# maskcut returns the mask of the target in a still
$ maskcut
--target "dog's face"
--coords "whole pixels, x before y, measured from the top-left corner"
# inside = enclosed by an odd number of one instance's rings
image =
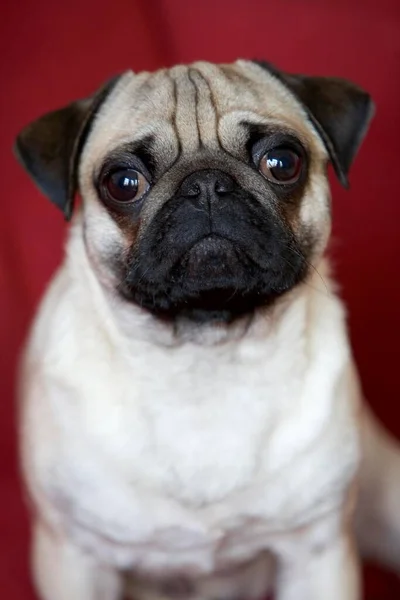
[[[135,303],[164,319],[189,318],[198,321],[229,321],[267,305],[304,280],[325,249],[330,229],[330,203],[326,169],[329,158],[343,182],[366,128],[373,106],[367,94],[346,81],[285,75],[266,65],[241,60],[231,66],[201,63],[137,75],[127,72],[92,98],[46,116],[24,130],[16,145],[22,161],[46,193],[69,215],[76,186],[83,197],[83,231],[87,252],[102,281],[107,281],[128,301]]]

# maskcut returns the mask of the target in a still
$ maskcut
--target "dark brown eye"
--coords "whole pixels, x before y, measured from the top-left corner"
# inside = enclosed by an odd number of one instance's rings
[[[293,150],[289,148],[280,147],[269,150],[261,159],[259,167],[261,172],[266,178],[275,183],[282,184],[295,183],[299,178],[302,166],[302,158]]]
[[[107,175],[103,181],[103,185],[107,191],[107,195],[113,200],[118,202],[127,203],[139,200],[149,188],[149,183],[142,173],[133,169],[124,168],[124,169],[117,170]]]

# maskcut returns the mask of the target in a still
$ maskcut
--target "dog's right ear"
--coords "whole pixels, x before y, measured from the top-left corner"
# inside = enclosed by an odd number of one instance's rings
[[[78,167],[81,153],[95,117],[98,110],[118,81],[121,76],[117,76],[104,85],[98,92],[89,98],[76,101],[63,108],[46,114],[25,127],[17,137],[14,148],[17,157],[42,192],[48,196],[54,204],[62,210],[67,220],[71,218],[77,185],[77,179]]]

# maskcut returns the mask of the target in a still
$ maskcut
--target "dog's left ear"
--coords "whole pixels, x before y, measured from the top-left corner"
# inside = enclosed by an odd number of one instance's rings
[[[261,61],[254,61],[282,82],[296,97],[300,101],[327,148],[331,162],[342,185],[348,187],[348,172],[368,128],[369,123],[374,113],[374,104],[369,94],[354,84],[344,79],[329,77],[318,77],[290,74],[279,70],[271,64]]]
[[[17,157],[42,192],[48,196],[52,202],[62,210],[68,221],[72,215],[74,199],[77,188],[77,176],[80,156],[94,119],[100,107],[116,84],[121,76],[117,76],[104,85],[99,91],[89,98],[76,101],[63,108],[44,115],[25,127],[17,137],[14,148]]]

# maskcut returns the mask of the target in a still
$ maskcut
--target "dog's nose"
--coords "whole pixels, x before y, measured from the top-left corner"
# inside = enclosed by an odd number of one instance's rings
[[[223,171],[207,169],[195,172],[184,179],[179,190],[181,196],[188,198],[194,198],[209,201],[215,200],[224,195],[231,193],[235,187],[235,183],[232,177]]]

